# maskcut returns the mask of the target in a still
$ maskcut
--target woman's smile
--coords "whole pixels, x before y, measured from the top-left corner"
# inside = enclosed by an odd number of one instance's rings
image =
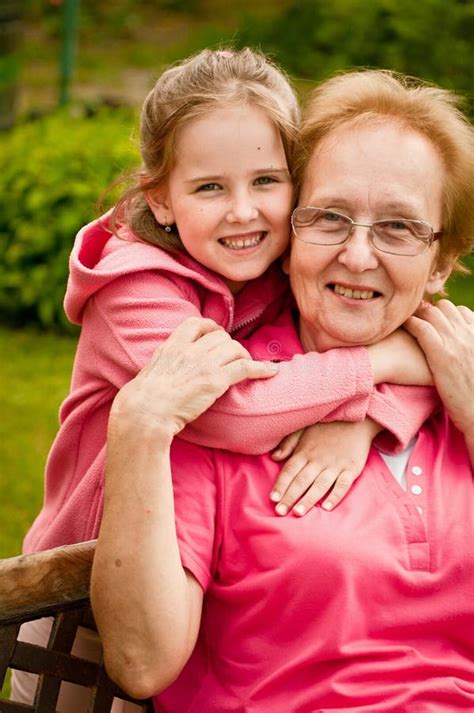
[[[334,294],[342,297],[347,300],[364,301],[371,300],[375,298],[381,297],[381,293],[378,291],[372,288],[360,285],[354,286],[350,286],[339,283],[329,283],[327,286]]]

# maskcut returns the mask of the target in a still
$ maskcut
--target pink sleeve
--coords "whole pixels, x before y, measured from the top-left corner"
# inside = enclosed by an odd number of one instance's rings
[[[375,388],[370,398],[367,415],[386,429],[375,438],[375,444],[387,453],[395,453],[405,449],[410,441],[417,433],[423,424],[440,404],[439,397],[435,388],[427,386],[409,386],[390,384],[381,384]]]
[[[388,453],[403,450],[438,405],[439,398],[434,387],[408,386],[385,384],[373,388],[371,367],[365,348],[341,348],[322,353],[295,354],[290,360],[282,362],[277,376],[266,381],[250,381],[228,391],[214,406],[186,429],[184,438],[212,446],[245,453],[261,453],[272,450],[282,438],[295,430],[318,422],[345,421],[360,421],[368,415],[386,429],[376,438],[376,444]],[[278,323],[261,328],[244,344],[255,359],[268,359],[273,355],[286,357],[302,349],[295,331],[291,329],[287,315]],[[245,427],[245,418],[253,428]],[[367,389],[371,396],[366,400]],[[227,426],[223,433],[222,423]]]
[[[183,438],[202,445],[246,453],[264,453],[278,444],[282,437],[300,428],[331,417],[355,421],[364,420],[373,386],[372,370],[367,352],[363,347],[320,353],[301,354],[280,364],[279,372],[271,379],[244,382],[234,386],[207,412],[184,430]],[[162,341],[188,316],[202,316],[196,294],[186,292],[186,280],[159,278],[151,272],[140,274],[140,281],[133,275],[119,278],[97,293],[85,314],[83,331],[89,333],[91,356],[90,368],[118,389],[142,368]],[[267,359],[275,354],[270,348],[276,341],[269,336],[280,336],[281,358],[290,356],[287,325],[279,333],[270,326],[263,356],[256,357]]]
[[[250,381],[232,387],[204,414],[184,430],[182,437],[194,442],[241,453],[256,454],[267,452],[276,446],[283,437],[301,428],[318,422],[335,420],[360,421],[365,419],[369,396],[373,387],[371,366],[365,349],[344,349],[327,352],[323,354],[311,353],[294,356],[291,360],[280,363],[278,373],[270,379]]]
[[[181,322],[190,317],[202,317],[196,296],[186,292],[186,280],[178,278],[170,280],[161,275],[158,280],[152,271],[140,273],[139,279],[133,274],[119,277],[100,290],[90,299],[83,318],[81,338],[88,337],[93,361],[92,368],[118,389],[135,376],[143,368],[159,345],[166,340]]]

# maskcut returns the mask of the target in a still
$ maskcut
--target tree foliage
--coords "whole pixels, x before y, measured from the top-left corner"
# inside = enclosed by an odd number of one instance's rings
[[[295,0],[271,21],[258,22],[247,16],[239,37],[239,44],[260,45],[264,51],[271,52],[280,63],[296,76],[312,80],[319,80],[345,68],[366,66],[390,68],[425,79],[471,96],[474,89],[474,64],[472,60],[472,38],[474,34],[474,3],[463,0],[425,0],[418,2],[410,0]]]
[[[474,66],[471,46],[474,33],[474,0],[270,0],[251,5],[253,0],[237,0],[229,6],[214,0],[116,0],[111,4],[81,0],[79,35],[95,36],[98,27],[104,44],[118,48],[116,55],[108,48],[106,64],[95,46],[78,49],[83,68],[91,84],[97,79],[90,68],[98,65],[102,73],[117,64],[131,65],[141,52],[150,63],[150,72],[156,73],[163,63],[202,48],[232,42],[238,46],[251,45],[271,54],[294,77],[317,82],[343,69],[362,66],[390,68],[431,81],[470,97],[474,94]],[[88,118],[61,113],[21,126],[0,137],[0,205],[0,311],[3,319],[16,324],[35,322],[47,327],[67,325],[61,309],[69,254],[76,231],[93,217],[95,203],[106,186],[134,160],[128,138],[133,119],[117,110]],[[62,25],[61,2],[45,3],[40,0],[24,0],[21,16],[49,28],[48,37],[60,38]],[[150,33],[163,24],[163,18],[174,13],[190,31],[175,34],[176,41],[168,43],[165,57],[162,45],[150,41]],[[51,42],[44,42],[45,57],[51,58]],[[124,52],[133,45],[135,52]]]

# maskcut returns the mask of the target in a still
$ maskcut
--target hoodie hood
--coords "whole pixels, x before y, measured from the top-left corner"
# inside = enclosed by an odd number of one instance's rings
[[[120,229],[120,238],[113,234],[109,226],[109,212],[103,216],[83,227],[77,234],[69,263],[69,276],[64,303],[64,309],[70,321],[76,324],[82,324],[82,316],[86,303],[99,290],[118,277],[136,272],[156,270],[192,280],[206,290],[221,294],[225,300],[233,300],[230,290],[220,277],[197,262],[186,253],[170,253],[160,248],[137,239],[126,226]]]

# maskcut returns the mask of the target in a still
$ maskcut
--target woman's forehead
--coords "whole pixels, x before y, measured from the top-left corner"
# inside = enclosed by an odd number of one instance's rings
[[[431,221],[440,219],[445,174],[442,159],[433,144],[420,133],[394,124],[388,123],[365,127],[350,127],[333,131],[315,148],[306,165],[300,193],[299,205],[316,205],[338,207],[343,204],[356,209],[392,210],[403,209],[403,214]]]

